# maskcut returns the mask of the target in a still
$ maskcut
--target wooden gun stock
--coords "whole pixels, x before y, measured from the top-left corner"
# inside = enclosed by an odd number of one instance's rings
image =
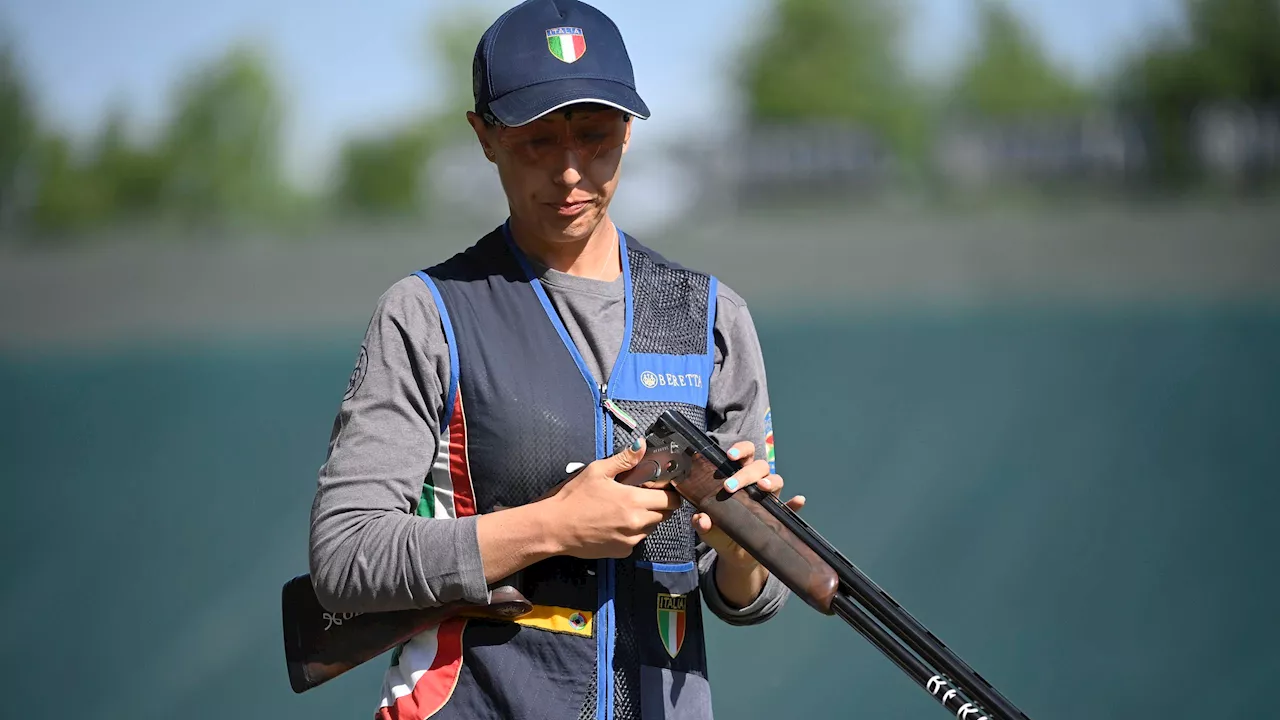
[[[533,606],[518,590],[508,585],[491,590],[492,603],[485,605],[457,602],[429,608],[377,613],[332,613],[320,604],[309,575],[301,575],[285,584],[282,593],[283,626],[286,661],[290,684],[295,693],[300,693],[324,683],[408,640],[423,631],[453,617],[476,617],[506,620],[513,620],[530,612]]]

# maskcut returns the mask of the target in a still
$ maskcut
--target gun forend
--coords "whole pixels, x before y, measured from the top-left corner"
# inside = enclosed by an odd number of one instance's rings
[[[833,614],[832,602],[839,588],[838,574],[806,544],[744,491],[729,494],[723,487],[723,477],[710,462],[698,454],[688,477],[673,483],[677,491],[700,511],[708,515],[713,523],[816,610],[828,615]]]

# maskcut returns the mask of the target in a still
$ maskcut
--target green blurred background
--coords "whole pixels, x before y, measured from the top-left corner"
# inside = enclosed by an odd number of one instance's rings
[[[677,260],[717,274],[751,304],[769,368],[780,473],[811,501],[804,515],[877,582],[1034,718],[1276,718],[1269,692],[1280,668],[1270,527],[1280,501],[1280,8],[1271,0],[829,0],[709,0],[699,3],[598,1],[623,29],[653,118],[637,127],[613,214],[621,227]],[[86,713],[105,718],[369,718],[378,702],[383,658],[301,697],[288,691],[279,632],[279,585],[306,569],[307,514],[330,426],[377,295],[398,279],[464,248],[506,217],[498,181],[467,135],[471,50],[504,3],[391,1],[367,7],[286,0],[185,7],[135,0],[93,6],[0,1],[0,380],[3,384],[0,625],[5,717]],[[852,630],[793,601],[775,621],[751,629],[712,625],[709,642],[718,717],[941,717],[944,712]]]

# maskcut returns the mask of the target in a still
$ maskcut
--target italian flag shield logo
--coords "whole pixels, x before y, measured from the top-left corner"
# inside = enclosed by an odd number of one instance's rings
[[[685,638],[687,625],[686,618],[687,597],[682,595],[657,594],[657,616],[659,633],[666,651],[673,659],[679,653]]]
[[[573,63],[584,55],[586,51],[585,37],[581,28],[571,27],[550,28],[546,31],[548,48],[553,56],[566,63]]]

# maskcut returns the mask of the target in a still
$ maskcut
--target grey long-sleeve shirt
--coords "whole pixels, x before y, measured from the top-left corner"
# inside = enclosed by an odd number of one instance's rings
[[[448,346],[434,298],[421,280],[411,276],[395,284],[381,297],[366,332],[357,363],[333,426],[326,461],[320,469],[311,522],[310,566],[317,593],[325,607],[338,612],[373,612],[432,606],[460,599],[480,603],[489,598],[476,532],[476,517],[428,518],[414,515],[426,476],[435,459],[450,372]],[[743,299],[721,282],[713,331],[716,348],[708,402],[710,433],[723,447],[742,440],[752,441],[763,458],[769,404],[763,359],[753,322]],[[620,350],[625,323],[624,279],[607,282],[577,277],[534,264],[544,288],[597,382],[611,369]],[[703,596],[708,609],[730,624],[745,625],[765,621],[782,607],[790,591],[772,575],[760,596],[749,607],[738,609],[726,605],[714,583],[715,551],[700,543],[697,555]]]

